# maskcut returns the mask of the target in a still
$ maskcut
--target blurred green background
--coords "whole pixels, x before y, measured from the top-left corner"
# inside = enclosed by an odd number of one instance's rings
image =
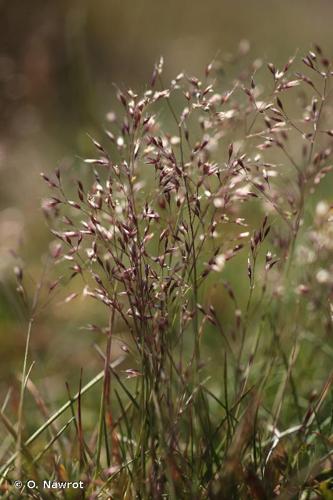
[[[16,261],[11,251],[24,256],[26,274],[31,285],[40,276],[42,256],[48,249],[50,235],[41,210],[41,198],[47,196],[47,189],[39,176],[40,171],[48,172],[58,165],[69,165],[89,150],[87,132],[97,137],[102,132],[105,115],[112,107],[114,98],[114,83],[124,88],[143,89],[150,78],[154,63],[163,54],[167,78],[171,78],[181,71],[202,75],[206,64],[220,53],[237,53],[240,41],[248,40],[250,47],[249,58],[283,64],[298,50],[302,53],[308,50],[313,42],[322,45],[330,57],[333,52],[332,24],[333,6],[332,0],[208,0],[204,2],[184,0],[141,0],[137,1],[93,0],[0,0],[0,315],[0,395],[4,394],[9,385],[13,383],[22,363],[26,328],[24,313],[16,295],[12,269]],[[80,367],[93,371],[102,363],[91,347],[98,339],[98,334],[79,330],[82,323],[100,321],[100,311],[94,302],[90,307],[79,300],[67,307],[51,306],[33,330],[32,358],[40,361],[34,370],[45,379],[44,383],[63,393],[65,380]]]

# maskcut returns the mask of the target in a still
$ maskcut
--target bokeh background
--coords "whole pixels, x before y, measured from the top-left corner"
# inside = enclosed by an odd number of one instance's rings
[[[5,394],[9,385],[14,384],[22,363],[26,330],[26,315],[16,293],[13,267],[18,260],[15,254],[21,256],[30,292],[42,271],[43,256],[47,251],[51,237],[41,209],[41,199],[47,195],[47,190],[38,173],[51,171],[58,165],[71,165],[90,148],[87,133],[97,137],[102,132],[106,113],[112,108],[114,101],[114,83],[124,88],[143,89],[150,78],[154,64],[163,54],[167,78],[172,77],[181,71],[202,75],[206,64],[220,53],[237,53],[239,46],[249,48],[249,58],[283,64],[297,51],[306,52],[314,41],[323,46],[330,57],[333,53],[332,21],[333,5],[332,0],[184,0],[141,0],[135,1],[101,0],[0,0],[0,289],[0,395]],[[97,304],[88,305],[78,300],[65,307],[52,303],[34,326],[32,340],[32,358],[38,360],[33,372],[57,393],[64,393],[64,380],[78,380],[78,368],[84,365],[85,373],[94,372],[101,362],[91,344],[102,341],[96,333],[79,330],[82,324],[102,321]]]

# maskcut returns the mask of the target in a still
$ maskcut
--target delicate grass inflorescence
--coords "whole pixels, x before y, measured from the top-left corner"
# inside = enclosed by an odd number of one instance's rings
[[[84,480],[87,498],[208,498],[217,499],[248,498],[313,498],[319,472],[332,466],[332,374],[328,373],[332,354],[332,215],[330,201],[316,201],[316,186],[332,180],[331,65],[317,45],[300,61],[292,57],[282,69],[261,67],[259,62],[246,66],[227,91],[221,66],[215,61],[208,65],[202,80],[181,73],[166,86],[163,78],[163,59],[155,67],[149,89],[139,96],[131,90],[116,92],[123,112],[108,114],[109,126],[104,139],[92,139],[97,155],[84,161],[87,172],[78,178],[73,192],[60,168],[52,175],[41,174],[53,193],[42,205],[56,238],[50,257],[66,273],[64,263],[69,263],[69,280],[80,279],[83,288],[66,296],[65,303],[75,300],[81,292],[86,300],[96,300],[105,307],[105,352],[98,350],[105,369],[73,397],[30,438],[22,438],[23,398],[29,384],[28,349],[37,304],[33,305],[23,371],[18,427],[9,423],[2,409],[1,417],[17,442],[15,454],[3,454],[2,485],[15,476],[14,463],[36,477],[69,475],[72,481]],[[84,427],[84,402],[80,397],[99,381],[103,380],[95,431],[87,436]],[[41,443],[38,458],[32,459],[29,448],[69,408],[73,417],[61,428],[52,429],[51,440]],[[114,336],[123,330],[122,354],[117,368],[112,360]],[[58,439],[68,432],[77,443],[75,451]],[[23,273],[17,268],[18,287],[24,297]],[[49,285],[48,294],[56,293],[60,280]]]

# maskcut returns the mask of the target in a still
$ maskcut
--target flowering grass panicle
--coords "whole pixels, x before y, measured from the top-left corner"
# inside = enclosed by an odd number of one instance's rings
[[[332,65],[317,45],[301,61],[293,57],[281,68],[259,63],[249,64],[228,88],[217,60],[208,65],[201,79],[182,73],[169,83],[164,82],[163,59],[155,66],[150,85],[143,93],[117,90],[118,111],[109,113],[104,137],[90,140],[97,154],[84,160],[73,186],[60,168],[53,175],[42,174],[52,193],[42,205],[55,238],[50,254],[63,278],[52,283],[47,293],[53,293],[65,282],[83,283],[63,299],[66,304],[83,295],[85,300],[95,300],[105,308],[105,327],[99,331],[105,339],[105,352],[98,351],[105,365],[98,380],[104,380],[95,430],[87,436],[81,422],[82,403],[80,393],[71,401],[79,401],[77,414],[72,403],[75,424],[65,430],[79,442],[73,457],[65,450],[61,459],[70,477],[84,480],[89,498],[226,498],[312,498],[319,472],[331,465],[330,436],[333,424],[330,400],[332,377],[328,371],[332,350],[328,343],[332,337],[332,218],[330,202],[316,199],[317,187],[331,181],[332,159],[331,89]],[[113,345],[120,332],[127,332],[121,336],[123,369],[112,364]],[[50,457],[60,456],[54,440],[46,450]],[[28,465],[27,441],[17,449]],[[9,474],[11,457],[2,473]]]

